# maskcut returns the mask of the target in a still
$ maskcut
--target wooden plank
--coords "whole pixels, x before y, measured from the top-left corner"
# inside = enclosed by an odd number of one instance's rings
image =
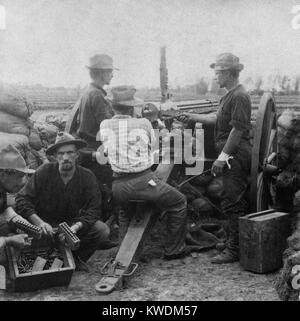
[[[134,217],[128,228],[128,230],[121,245],[116,257],[116,261],[120,263],[125,266],[129,266],[130,265],[140,243],[144,236],[147,232],[152,213],[152,209],[145,209],[141,218],[141,221],[137,222]]]

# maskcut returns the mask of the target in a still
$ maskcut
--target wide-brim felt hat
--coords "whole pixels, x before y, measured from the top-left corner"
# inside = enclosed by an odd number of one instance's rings
[[[5,170],[14,170],[27,174],[31,174],[35,173],[35,170],[28,168],[24,159],[20,153],[15,147],[10,144],[5,147],[1,149],[0,150],[0,169]]]
[[[52,155],[57,151],[57,149],[65,145],[75,145],[78,150],[87,146],[87,143],[84,141],[80,139],[75,139],[71,134],[64,132],[59,132],[57,135],[55,143],[49,147],[46,151],[46,154],[51,156]]]
[[[113,64],[113,58],[108,55],[104,54],[99,54],[92,56],[89,61],[89,65],[86,65],[87,68],[91,70],[119,70],[119,69],[114,67]]]
[[[239,58],[231,53],[223,53],[219,55],[218,55],[215,62],[210,65],[210,68],[212,68],[216,70],[216,71],[221,70],[236,70],[240,71],[244,69],[244,65],[239,62]]]
[[[145,102],[141,99],[136,97],[134,97],[136,90],[133,86],[117,86],[119,87],[114,87],[111,92],[112,92],[113,97],[112,101],[113,105],[119,105],[132,107],[145,104],[143,103]]]

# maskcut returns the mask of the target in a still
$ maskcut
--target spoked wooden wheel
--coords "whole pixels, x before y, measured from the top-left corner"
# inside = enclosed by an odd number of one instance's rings
[[[272,170],[276,164],[275,160],[277,152],[277,129],[276,108],[273,96],[269,93],[265,93],[261,99],[258,111],[256,117],[256,121],[255,130],[252,153],[251,170],[251,188],[250,192],[251,208],[252,212],[262,211],[268,209],[272,204]]]

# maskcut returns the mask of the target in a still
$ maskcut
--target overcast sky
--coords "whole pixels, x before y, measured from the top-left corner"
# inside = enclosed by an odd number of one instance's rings
[[[76,0],[0,0],[0,4],[6,7],[6,31],[0,31],[0,76],[2,80],[10,82],[39,83],[49,86],[73,86],[86,84],[89,80],[85,66],[93,53],[107,53],[114,57],[115,65],[121,70],[116,73],[111,85],[130,84],[137,86],[159,86],[159,50],[162,45],[167,46],[167,60],[169,72],[169,82],[171,86],[192,83],[202,77],[213,77],[209,65],[218,53],[229,51],[239,56],[245,67],[243,77],[262,75],[266,77],[270,74],[280,73],[292,76],[300,73],[300,30],[292,29],[292,9],[294,5],[300,5],[300,0],[260,0],[254,1],[232,0]]]

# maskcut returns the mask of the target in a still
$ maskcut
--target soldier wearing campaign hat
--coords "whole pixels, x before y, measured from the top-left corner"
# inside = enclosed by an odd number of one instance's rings
[[[231,53],[223,53],[218,55],[215,62],[209,66],[214,69],[216,81],[221,88],[225,88],[228,92],[221,98],[219,108],[217,114],[212,114],[202,115],[185,113],[179,117],[182,121],[189,122],[200,122],[206,125],[214,124],[215,128],[215,146],[219,156],[213,164],[211,171],[214,176],[223,176],[223,191],[221,205],[223,213],[229,217],[229,233],[227,242],[221,253],[212,259],[212,263],[216,264],[233,262],[239,260],[239,245],[238,222],[239,217],[247,213],[248,205],[245,196],[248,184],[248,174],[250,176],[251,148],[249,132],[251,128],[251,103],[250,96],[239,82],[239,73],[243,70],[244,65],[240,63],[239,58]]]
[[[111,118],[113,114],[110,104],[106,99],[107,94],[104,88],[105,85],[109,85],[113,77],[113,70],[118,70],[114,66],[112,57],[105,54],[98,54],[91,57],[88,65],[86,66],[89,71],[91,82],[87,89],[80,98],[78,102],[79,106],[77,136],[80,138],[85,140],[90,147],[94,148],[97,146],[96,137],[100,124],[104,119]]]
[[[33,224],[39,226],[45,236],[53,237],[55,229],[60,223],[65,222],[69,224],[73,232],[78,235],[81,241],[79,249],[73,252],[75,259],[77,268],[83,270],[88,270],[85,263],[92,255],[96,250],[111,247],[117,245],[111,243],[108,238],[110,233],[108,226],[102,221],[101,208],[101,194],[94,174],[89,170],[78,165],[79,150],[86,146],[86,142],[80,139],[75,139],[71,134],[60,132],[57,136],[55,144],[51,146],[47,149],[46,154],[54,157],[55,161],[42,165],[30,179],[18,194],[16,198],[16,208],[18,213]]]
[[[111,118],[114,114],[111,106],[111,102],[107,99],[107,93],[104,88],[105,86],[109,85],[113,77],[113,71],[118,69],[114,67],[113,58],[106,54],[96,54],[90,58],[89,63],[86,67],[88,70],[91,80],[91,82],[77,102],[78,108],[75,133],[70,132],[83,140],[88,144],[80,153],[79,161],[82,166],[91,170],[95,175],[102,194],[103,201],[102,206],[103,214],[108,213],[106,219],[108,218],[110,210],[111,188],[112,176],[112,172],[109,164],[104,164],[100,165],[96,162],[95,153],[101,143],[96,138],[101,122],[105,119]]]
[[[8,223],[11,220],[21,217],[11,210],[9,216],[5,214],[7,207],[7,193],[16,193],[24,186],[26,179],[26,174],[33,174],[35,171],[27,167],[24,159],[16,148],[9,144],[0,150],[0,264],[6,264],[6,256],[4,250],[5,246],[9,245],[18,250],[24,247],[27,242],[27,234],[9,235],[14,232],[12,228]]]

